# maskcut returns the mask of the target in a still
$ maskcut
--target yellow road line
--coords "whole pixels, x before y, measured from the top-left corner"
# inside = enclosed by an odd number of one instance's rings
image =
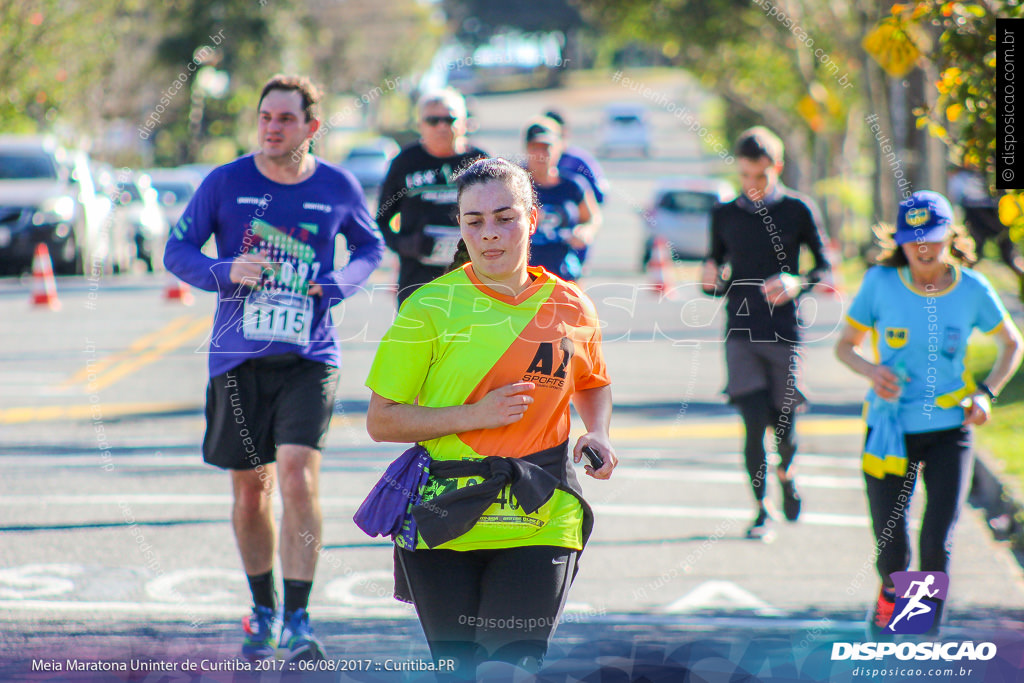
[[[139,414],[175,412],[200,408],[195,402],[190,403],[122,403],[110,404],[102,403],[62,406],[20,407],[0,410],[0,424],[9,424],[66,420],[101,419],[112,419]]]
[[[645,439],[660,440],[678,438],[715,438],[740,437],[742,433],[742,425],[739,421],[717,422],[686,422],[678,424],[651,426],[612,427],[610,436],[615,439]],[[798,434],[810,436],[840,436],[863,435],[865,428],[862,418],[802,418],[797,420],[796,427]]]
[[[181,332],[165,339],[147,351],[125,361],[113,368],[88,386],[91,392],[98,391],[107,387],[140,368],[154,362],[167,353],[176,349],[201,333],[205,335],[209,332],[211,324],[210,320],[204,317],[190,324]]]
[[[68,387],[83,381],[91,374],[97,376],[106,369],[122,360],[142,351],[156,340],[179,329],[193,319],[193,315],[185,314],[173,320],[162,328],[144,335],[131,344],[128,348],[105,357],[97,362],[82,368],[62,382],[58,387]]]
[[[194,403],[103,403],[63,406],[19,407],[0,410],[0,424],[42,422],[96,418],[95,410],[104,420],[145,413],[176,412],[186,410],[202,410],[202,405]],[[704,439],[741,438],[743,426],[737,421],[694,421],[681,424],[619,427],[611,429],[611,437],[617,441],[665,441],[685,439]],[[797,423],[797,432],[803,436],[854,436],[861,438],[865,430],[864,422],[859,418],[813,418],[803,417]],[[365,424],[365,415],[360,412],[332,416],[331,425],[332,429],[359,428]],[[574,432],[574,437],[580,436]]]

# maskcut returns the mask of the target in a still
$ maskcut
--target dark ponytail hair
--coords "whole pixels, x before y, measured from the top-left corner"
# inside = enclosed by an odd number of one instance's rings
[[[530,176],[526,170],[501,157],[481,159],[473,163],[460,172],[456,178],[457,196],[460,203],[463,193],[468,187],[492,181],[503,182],[512,193],[515,200],[521,203],[527,211],[537,204],[536,193]],[[446,272],[460,268],[471,260],[464,240],[460,239],[452,262]],[[457,215],[461,216],[461,206]]]
[[[528,210],[537,204],[536,194],[529,174],[525,169],[501,157],[481,159],[466,167],[455,179],[459,201],[466,188],[495,180],[503,182],[509,189],[517,201],[521,201],[526,209]]]
[[[458,242],[455,254],[451,263],[447,268],[445,272],[448,273],[461,268],[463,266],[471,261],[467,246],[464,240],[460,238]]]

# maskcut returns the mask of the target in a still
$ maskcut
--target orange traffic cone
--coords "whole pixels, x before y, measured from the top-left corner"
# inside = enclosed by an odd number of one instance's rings
[[[36,247],[33,260],[33,280],[31,302],[34,306],[45,306],[53,310],[58,310],[62,307],[57,295],[56,284],[52,268],[52,264],[47,245],[40,242]]]
[[[672,270],[674,264],[670,248],[664,237],[655,237],[652,246],[651,257],[648,264],[648,268],[652,282],[652,288],[666,298],[674,298]]]
[[[189,285],[181,281],[172,274],[168,272],[164,294],[164,300],[170,302],[178,302],[184,305],[192,305],[194,301]]]

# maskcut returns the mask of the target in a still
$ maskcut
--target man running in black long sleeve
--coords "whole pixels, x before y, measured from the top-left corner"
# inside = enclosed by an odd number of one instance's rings
[[[801,503],[791,469],[797,446],[794,426],[796,408],[806,401],[800,390],[800,365],[799,328],[795,300],[831,268],[824,254],[818,211],[809,198],[783,186],[779,180],[784,154],[783,142],[767,128],[755,127],[742,133],[737,143],[736,157],[743,193],[733,201],[716,207],[712,214],[709,253],[702,272],[704,293],[727,297],[726,357],[728,383],[725,392],[740,411],[745,427],[745,460],[757,508],[756,516],[746,535],[753,539],[767,539],[771,517],[764,504],[767,469],[764,433],[771,426],[780,461],[776,472],[783,491],[783,512],[790,522],[799,518]],[[800,247],[808,246],[816,263],[804,284],[799,278]],[[731,272],[728,281],[721,280],[725,265]]]
[[[470,144],[467,139],[467,112],[464,97],[452,88],[426,93],[418,102],[420,140],[408,146],[393,160],[381,188],[376,219],[387,246],[399,255],[398,306],[420,286],[443,274],[452,261],[459,238],[459,230],[455,218],[457,199],[454,178],[458,172],[476,160],[488,157],[486,153]],[[391,228],[397,216],[397,225]]]

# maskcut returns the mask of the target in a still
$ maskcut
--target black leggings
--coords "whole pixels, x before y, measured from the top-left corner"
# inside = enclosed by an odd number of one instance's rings
[[[920,571],[947,571],[952,545],[953,531],[960,507],[968,495],[972,462],[972,432],[965,427],[904,435],[909,468],[905,476],[888,475],[881,479],[865,474],[866,490],[878,552],[876,567],[885,586],[893,586],[890,573],[909,569],[911,557],[907,512],[918,474],[923,476],[926,499],[919,540]]]
[[[754,497],[759,502],[765,498],[765,480],[767,476],[767,457],[764,445],[764,436],[767,429],[772,429],[775,446],[780,457],[780,466],[784,472],[788,472],[794,458],[797,448],[796,435],[793,427],[795,415],[792,411],[785,415],[771,404],[770,396],[767,390],[762,390],[743,395],[733,399],[741,414],[745,428],[744,458]]]
[[[466,551],[438,550],[399,550],[398,555],[405,569],[418,615],[434,660],[454,659],[458,662],[455,678],[473,680],[477,663],[488,659],[519,663],[528,658],[541,662],[560,617],[573,576],[579,551],[555,546],[525,546],[505,549]]]

